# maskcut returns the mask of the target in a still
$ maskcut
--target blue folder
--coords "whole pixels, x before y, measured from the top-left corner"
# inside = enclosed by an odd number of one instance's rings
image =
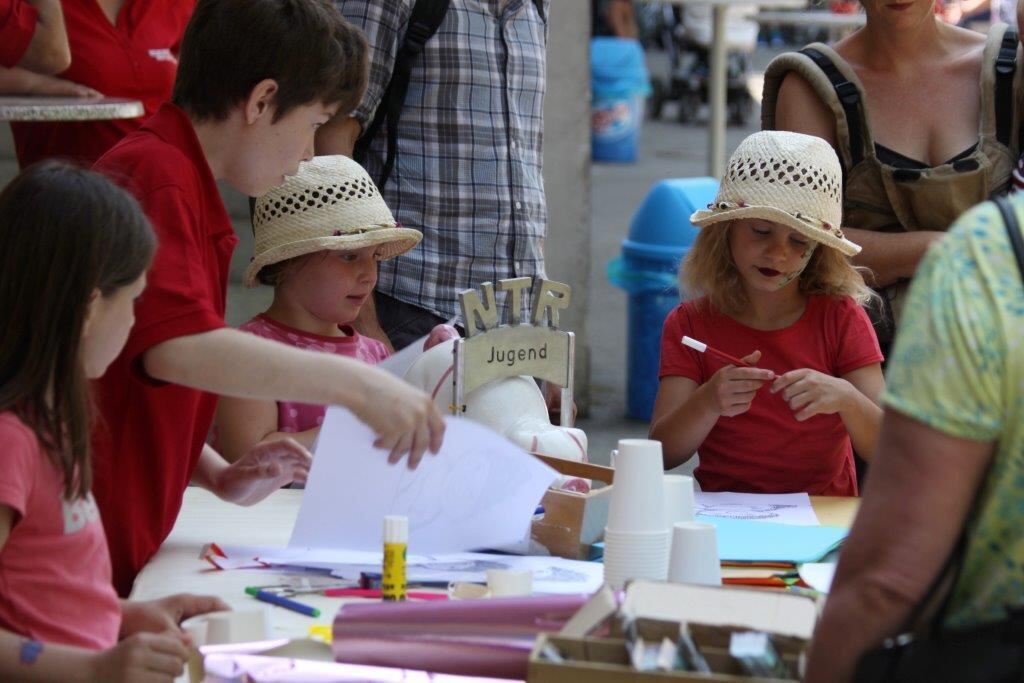
[[[841,527],[819,526],[803,526],[710,517],[700,517],[698,521],[714,524],[717,529],[717,539],[719,556],[722,561],[741,562],[789,562],[797,564],[818,561],[841,545],[849,530]]]
[[[848,533],[847,528],[824,526],[804,526],[700,516],[697,521],[714,524],[717,529],[717,541],[720,561],[751,563],[765,562],[798,564],[818,561],[840,546]],[[591,548],[590,560],[601,561],[604,548],[604,543],[596,543]]]

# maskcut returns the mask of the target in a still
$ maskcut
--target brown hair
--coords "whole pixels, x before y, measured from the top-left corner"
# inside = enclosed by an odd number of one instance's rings
[[[711,224],[701,229],[692,247],[680,267],[680,290],[689,297],[706,296],[711,305],[720,312],[730,315],[740,312],[748,301],[739,273],[732,258],[729,236],[733,221]],[[819,244],[798,280],[799,291],[805,295],[815,294],[850,297],[863,306],[875,295],[865,283],[861,270],[853,266],[849,258],[835,249]]]
[[[346,21],[333,3],[322,0],[199,0],[183,36],[172,101],[196,119],[225,120],[233,108],[245,100],[260,81],[273,78],[278,84],[273,121],[277,121],[295,107],[320,102],[326,104],[339,103],[339,114],[348,114],[359,104],[366,87],[368,76],[368,48],[362,33]]]
[[[5,311],[0,333],[0,411],[11,411],[33,430],[42,447],[63,475],[65,497],[71,498],[86,496],[91,488],[90,447],[91,404],[80,349],[82,330],[94,289],[106,297],[137,280],[147,269],[157,244],[152,229],[135,199],[101,175],[60,162],[44,162],[27,168],[0,193],[0,310]]]
[[[306,254],[270,264],[261,268],[258,273],[256,279],[260,284],[276,288],[282,284],[288,275],[298,264],[302,260],[306,258],[309,254]]]

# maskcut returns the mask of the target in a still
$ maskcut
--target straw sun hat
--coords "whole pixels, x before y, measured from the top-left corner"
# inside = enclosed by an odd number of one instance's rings
[[[697,210],[690,219],[695,226],[702,227],[725,221],[747,218],[759,218],[789,227],[818,242],[850,256],[860,253],[861,247],[845,238],[840,228],[842,213],[842,173],[839,161],[832,147],[821,138],[783,131],[763,131],[751,135],[742,141],[730,158],[727,170],[714,202],[705,210]]]
[[[285,183],[257,199],[252,217],[255,239],[254,256],[245,274],[245,285],[252,288],[258,284],[257,275],[263,267],[289,259],[323,250],[353,250],[380,245],[382,259],[392,258],[410,250],[420,242],[422,235],[418,230],[399,227],[372,180],[363,168],[348,157],[337,155],[316,157],[301,165],[298,174],[287,178]]]

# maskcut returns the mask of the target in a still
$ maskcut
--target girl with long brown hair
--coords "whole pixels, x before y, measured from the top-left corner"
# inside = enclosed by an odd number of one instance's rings
[[[0,679],[9,680],[171,681],[181,671],[186,652],[177,622],[190,614],[226,607],[217,599],[178,595],[152,603],[120,603],[112,587],[108,546],[91,491],[89,380],[99,377],[120,351],[134,321],[134,303],[145,287],[145,274],[155,250],[155,236],[134,198],[100,175],[61,163],[47,163],[28,168],[0,193],[0,473]]]

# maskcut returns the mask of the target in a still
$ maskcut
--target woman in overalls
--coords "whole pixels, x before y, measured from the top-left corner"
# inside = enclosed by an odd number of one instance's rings
[[[1007,189],[1018,154],[1019,112],[1014,93],[1021,78],[1018,68],[1016,33],[997,23],[986,36],[941,22],[934,12],[934,0],[863,0],[867,25],[831,47],[815,43],[796,53],[781,54],[769,65],[765,77],[762,128],[800,132],[822,137],[834,146],[844,167],[844,233],[864,249],[854,262],[871,270],[867,281],[884,293],[882,310],[872,315],[885,352],[905,297],[906,287],[924,253],[967,208]]]

